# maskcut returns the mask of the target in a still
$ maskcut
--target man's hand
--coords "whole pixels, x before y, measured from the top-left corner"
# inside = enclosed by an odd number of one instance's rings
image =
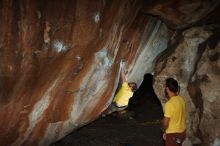
[[[163,139],[166,140],[166,133],[164,131],[163,135]]]

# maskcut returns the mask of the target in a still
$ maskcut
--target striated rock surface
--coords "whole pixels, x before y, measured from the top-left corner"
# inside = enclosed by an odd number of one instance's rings
[[[199,22],[208,23],[214,23],[218,22],[219,24],[219,19],[217,18],[220,13],[219,10],[219,5],[220,1],[216,0],[170,0],[164,1],[160,0],[158,1],[145,1],[144,7],[143,8],[143,12],[154,15],[158,16],[162,19],[172,28],[183,28],[192,26]]]
[[[210,144],[217,145],[217,140],[219,146],[220,142],[219,144],[220,136],[220,112],[219,114],[220,109],[219,104],[220,106],[220,88],[219,90],[220,76],[219,72],[220,70],[220,44],[219,39],[220,41],[219,28],[218,30],[214,30],[214,34],[208,39],[206,44],[205,49],[197,66],[196,65],[196,70],[188,86],[188,90],[190,94],[191,98],[193,98],[193,102],[196,106],[196,107],[199,112],[199,118],[198,130],[202,133],[200,133],[203,138],[203,140],[206,145]]]
[[[208,26],[189,28],[194,25],[212,23],[219,23],[219,1],[198,0],[188,1],[178,0],[161,1],[125,0],[127,1],[107,0],[90,1],[86,0],[56,0],[50,1],[38,0],[20,1],[0,0],[0,120],[0,145],[6,146],[11,145],[47,145],[63,137],[77,128],[95,120],[110,103],[115,93],[118,83],[120,70],[119,65],[121,60],[126,61],[128,71],[127,78],[140,84],[145,73],[155,73],[155,88],[160,99],[163,104],[163,89],[164,79],[169,76],[173,76],[179,80],[182,89],[181,94],[187,102],[188,132],[188,142],[218,145],[219,141],[219,116],[218,112],[219,96],[219,28],[215,26]],[[209,128],[210,123],[217,126],[213,128]],[[185,30],[174,30],[178,28],[185,28]]]
[[[157,93],[162,103],[164,103],[164,82],[167,77],[174,77],[179,81],[181,90],[180,95],[185,99],[187,107],[187,133],[190,140],[190,145],[197,144],[210,145],[215,141],[219,139],[219,133],[220,135],[219,126],[219,108],[217,105],[219,104],[220,96],[218,87],[219,81],[219,53],[220,49],[218,43],[220,39],[219,36],[219,31],[218,31],[212,27],[198,27],[189,29],[181,33],[177,34],[170,47],[169,51],[165,52],[158,60],[155,69],[156,74],[154,86]]]
[[[57,0],[53,1],[34,0],[30,1],[10,1],[4,0],[0,2],[0,16],[1,20],[0,27],[0,117],[0,144],[5,146],[10,145],[41,145],[45,146],[61,138],[71,132],[75,129],[88,123],[97,118],[100,114],[110,103],[112,99],[118,83],[119,63],[122,59],[127,62],[128,68],[128,79],[140,83],[145,72],[152,72],[156,56],[166,49],[170,33],[165,25],[160,21],[139,12],[142,5],[141,1],[103,1],[91,2],[87,0],[73,1],[66,0],[61,2]]]

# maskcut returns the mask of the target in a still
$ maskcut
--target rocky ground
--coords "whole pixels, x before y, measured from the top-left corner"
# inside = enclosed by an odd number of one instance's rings
[[[160,104],[155,95],[153,91],[151,86],[148,86],[143,83],[134,97],[130,102],[129,108],[128,108],[126,113],[120,114],[114,114],[110,116],[105,117],[101,117],[92,123],[82,128],[81,128],[69,135],[57,142],[50,146],[163,146],[163,141],[161,137],[160,123],[162,116],[162,110]]]

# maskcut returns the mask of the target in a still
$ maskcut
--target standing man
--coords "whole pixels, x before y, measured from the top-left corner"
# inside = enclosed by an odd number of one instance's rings
[[[186,115],[185,103],[184,99],[180,96],[178,94],[179,90],[179,86],[177,81],[176,80],[172,78],[168,78],[167,80],[166,78],[165,89],[165,94],[168,99],[168,100],[165,105],[164,112],[163,124],[163,128],[165,131],[164,135],[163,133],[163,137],[165,140],[165,146],[181,146],[183,141],[184,141],[186,134],[185,136],[186,130]]]

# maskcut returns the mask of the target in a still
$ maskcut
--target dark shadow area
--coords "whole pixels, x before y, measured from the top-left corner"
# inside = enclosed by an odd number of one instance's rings
[[[114,113],[112,115],[105,117],[101,117],[95,121],[90,124],[79,129],[70,134],[59,141],[50,146],[163,146],[163,141],[161,135],[160,125],[163,114],[162,108],[160,103],[154,92],[152,85],[153,81],[153,76],[150,74],[146,74],[142,83],[138,90],[134,94],[134,95],[129,102],[129,105],[125,112],[120,114]]]
[[[149,73],[150,74],[145,74],[144,79],[141,84],[137,91],[136,91],[131,99],[130,98],[128,110],[133,112],[134,114],[134,118],[139,121],[152,120],[158,119],[162,119],[163,117],[163,112],[161,104],[154,91],[153,86],[153,75]]]

